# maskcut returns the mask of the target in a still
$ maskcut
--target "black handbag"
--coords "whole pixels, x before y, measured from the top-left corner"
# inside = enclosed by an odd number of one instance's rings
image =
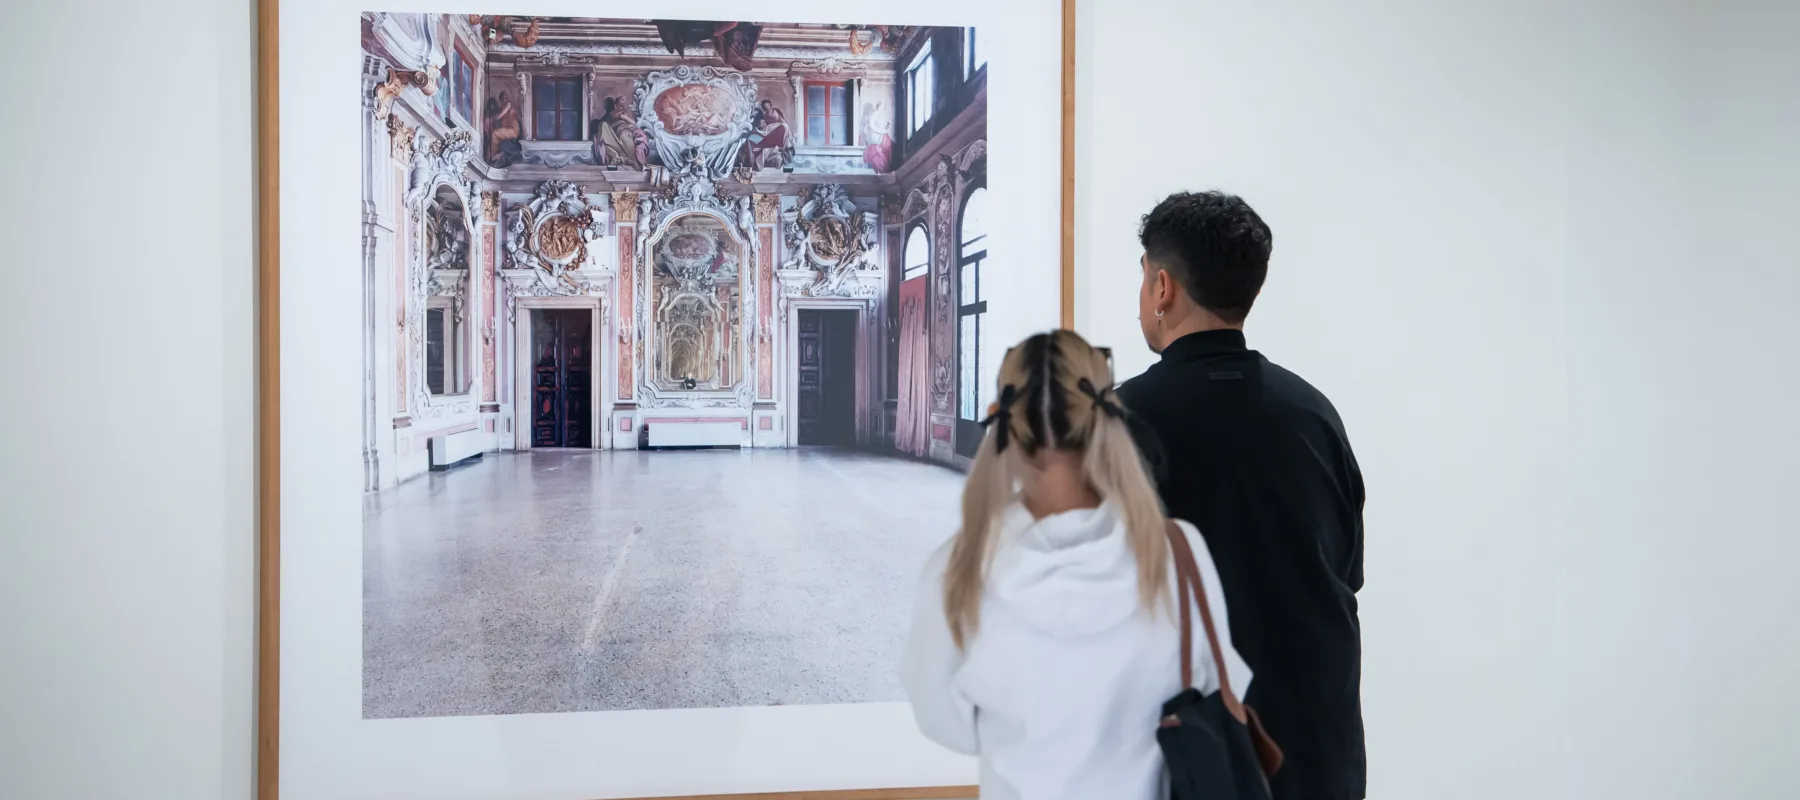
[[[1281,766],[1282,752],[1264,730],[1254,711],[1241,703],[1231,687],[1200,573],[1188,540],[1179,525],[1170,520],[1166,530],[1176,568],[1180,609],[1182,691],[1165,703],[1157,738],[1167,769],[1171,800],[1271,800],[1269,779]],[[1191,608],[1197,603],[1220,683],[1220,691],[1204,696],[1193,686]]]

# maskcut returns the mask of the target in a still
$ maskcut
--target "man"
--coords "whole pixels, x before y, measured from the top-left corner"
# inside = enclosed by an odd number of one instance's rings
[[[1230,613],[1232,640],[1256,674],[1245,701],[1254,707],[1287,760],[1272,782],[1276,800],[1364,800],[1366,764],[1360,706],[1360,639],[1356,594],[1363,582],[1363,482],[1339,416],[1328,399],[1305,381],[1247,348],[1242,326],[1264,283],[1273,240],[1270,229],[1242,198],[1209,191],[1171,195],[1144,217],[1140,233],[1143,277],[1139,303],[1142,334],[1162,360],[1118,390],[1150,442],[1146,442],[1169,515],[1198,525],[1217,564]]]

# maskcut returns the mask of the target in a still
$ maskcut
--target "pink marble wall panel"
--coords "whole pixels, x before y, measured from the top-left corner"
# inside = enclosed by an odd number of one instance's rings
[[[757,271],[758,310],[756,354],[758,379],[757,396],[761,401],[774,399],[772,357],[770,335],[772,328],[773,304],[773,255],[774,245],[773,228],[769,226],[758,226],[758,260]]]
[[[497,394],[496,377],[496,348],[498,341],[495,335],[497,313],[495,283],[495,258],[496,254],[495,227],[490,224],[483,224],[483,247],[480,268],[481,272],[483,305],[483,380],[482,401],[488,403],[494,402]]]
[[[635,352],[635,293],[634,289],[635,271],[635,226],[621,225],[618,229],[619,251],[617,315],[620,339],[620,345],[617,359],[619,380],[618,396],[621,401],[633,399]]]
[[[406,327],[408,307],[407,264],[406,258],[410,242],[408,235],[410,230],[403,202],[405,191],[405,171],[397,168],[394,172],[394,218],[396,222],[395,240],[393,244],[395,285],[394,302],[395,324],[395,352],[396,386],[395,409],[397,414],[406,411],[408,407],[407,364],[407,350],[408,332]]]

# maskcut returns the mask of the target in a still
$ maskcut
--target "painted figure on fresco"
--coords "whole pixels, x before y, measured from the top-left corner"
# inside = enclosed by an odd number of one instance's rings
[[[885,53],[895,52],[904,38],[913,32],[915,26],[892,26],[888,25],[858,26],[840,25],[836,27],[850,30],[848,44],[852,54],[860,57],[878,47]]]
[[[522,152],[519,145],[520,127],[518,111],[507,91],[501,91],[497,98],[488,99],[484,112],[489,137],[487,159],[495,166],[504,167],[521,160]]]
[[[748,136],[746,150],[749,166],[753,169],[782,168],[791,162],[793,149],[789,139],[789,129],[782,112],[768,99],[761,99],[752,116],[752,128]]]
[[[737,102],[728,91],[715,86],[700,84],[687,84],[673,87],[656,96],[653,109],[669,132],[679,136],[716,136],[724,133],[730,129],[738,107]]]
[[[649,139],[621,97],[607,97],[603,102],[604,113],[592,124],[591,136],[594,160],[599,165],[637,170],[642,169],[649,163]]]
[[[655,24],[664,45],[670,52],[685,57],[687,47],[711,40],[716,54],[729,66],[740,71],[750,71],[753,67],[752,61],[760,35],[760,26],[754,23],[675,20],[655,20]]]
[[[499,43],[502,33],[509,35],[517,46],[528,49],[535,45],[541,31],[541,17],[530,17],[528,27],[522,32],[513,25],[521,17],[501,15],[496,16],[467,14],[467,22],[481,32],[483,38],[489,46]]]
[[[863,110],[863,128],[862,135],[865,146],[863,156],[865,162],[870,168],[879,173],[888,172],[891,165],[892,146],[891,129],[892,123],[885,111],[885,105],[878,100],[865,103]]]

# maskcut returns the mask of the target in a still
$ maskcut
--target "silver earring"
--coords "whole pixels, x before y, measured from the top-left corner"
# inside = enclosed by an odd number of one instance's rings
[[[1156,317],[1160,318],[1164,316],[1164,310],[1157,310],[1155,314]]]

